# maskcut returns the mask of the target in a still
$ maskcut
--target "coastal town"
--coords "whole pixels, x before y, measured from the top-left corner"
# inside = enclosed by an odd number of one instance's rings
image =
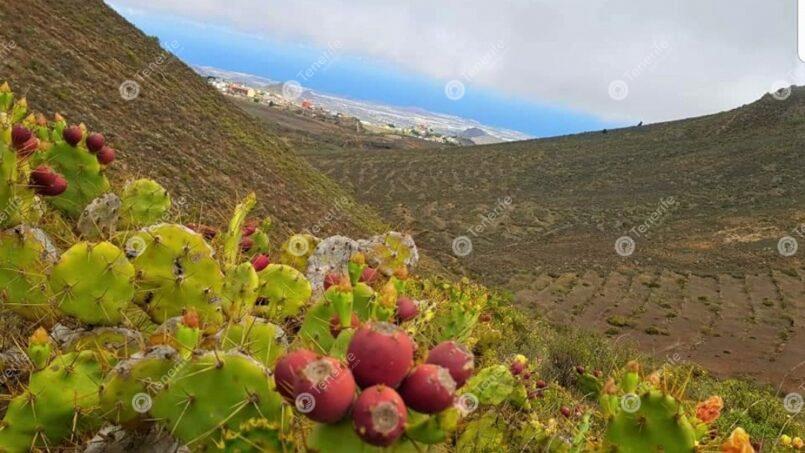
[[[278,109],[319,121],[334,124],[362,134],[375,134],[389,136],[411,137],[442,144],[457,146],[468,146],[499,141],[477,128],[471,128],[451,134],[436,130],[431,125],[420,121],[412,125],[398,125],[381,119],[373,121],[368,118],[360,118],[335,109],[330,106],[317,103],[317,97],[297,84],[248,84],[241,80],[234,80],[214,75],[206,75],[206,81],[224,95],[245,100],[249,100],[269,108]]]

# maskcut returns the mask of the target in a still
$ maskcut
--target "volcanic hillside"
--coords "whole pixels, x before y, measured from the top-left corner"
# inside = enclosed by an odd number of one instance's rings
[[[233,201],[253,190],[257,192],[263,213],[273,216],[280,232],[298,231],[318,224],[324,233],[335,232],[359,236],[386,228],[371,210],[343,200],[344,192],[305,161],[295,156],[281,140],[210,87],[187,66],[164,50],[155,38],[147,37],[99,0],[73,0],[57,1],[32,0],[0,2],[0,81],[7,81],[44,114],[59,112],[72,122],[84,122],[90,130],[102,131],[119,153],[112,180],[121,181],[130,176],[148,175],[167,187],[175,199],[186,200],[186,215],[221,225]],[[126,79],[138,82],[140,94],[132,100],[124,99],[119,88]]]
[[[768,95],[750,105],[714,115],[668,123],[505,144],[427,151],[385,150],[381,151],[349,150],[305,153],[311,162],[345,186],[351,186],[357,199],[393,216],[389,219],[399,228],[410,231],[426,252],[451,268],[514,291],[520,304],[565,325],[585,327],[614,336],[628,335],[647,351],[698,362],[724,374],[749,373],[777,384],[792,377],[805,381],[805,272],[801,258],[805,236],[805,168],[802,164],[805,145],[805,89],[796,87],[784,101]],[[786,258],[778,250],[778,241],[786,235],[799,240],[799,253]],[[621,236],[630,236],[636,246],[629,257],[616,253],[615,244]]]

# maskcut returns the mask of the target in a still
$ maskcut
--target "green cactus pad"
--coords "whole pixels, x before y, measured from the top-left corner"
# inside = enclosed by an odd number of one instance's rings
[[[46,275],[49,271],[54,253],[48,249],[50,243],[42,241],[38,238],[35,230],[25,227],[19,227],[0,232],[0,301],[3,305],[27,319],[36,320],[54,313],[49,303],[51,294]]]
[[[258,304],[255,308],[256,313],[268,319],[278,320],[297,315],[310,298],[312,292],[310,283],[301,272],[287,265],[271,264],[258,273],[259,282],[258,291]]]
[[[633,453],[651,451],[661,451],[669,453],[688,453],[693,451],[697,439],[695,430],[688,419],[682,412],[680,406],[674,398],[655,390],[639,396],[639,408],[634,411],[628,411],[622,408],[609,421],[606,432],[606,442],[610,445],[616,447],[618,452]]]
[[[205,241],[202,236],[183,226],[174,224],[162,224],[148,227],[130,237],[126,242],[126,254],[133,259],[139,292],[135,300],[149,315],[154,322],[161,323],[170,318],[181,315],[186,308],[194,308],[205,323],[210,324],[220,323],[223,318],[220,305],[220,297],[223,281],[223,275],[213,255],[213,250]]]
[[[149,179],[141,179],[127,183],[121,194],[120,220],[123,227],[131,229],[154,224],[164,220],[171,207],[171,199],[166,189],[156,182]]]
[[[257,291],[259,283],[259,279],[256,271],[251,263],[245,262],[227,271],[224,280],[222,294],[222,306],[229,317],[236,320],[252,312],[257,296]]]
[[[291,236],[282,244],[279,259],[279,263],[288,265],[296,269],[301,272],[305,272],[308,264],[308,259],[313,253],[320,240],[315,236],[308,234],[296,234]]]
[[[298,334],[298,338],[304,346],[320,354],[328,354],[332,349],[336,339],[332,335],[330,327],[330,320],[336,313],[332,303],[326,300],[317,303],[308,309]]]
[[[250,357],[235,353],[215,353],[211,352],[184,362],[169,381],[167,386],[154,397],[150,413],[170,432],[184,443],[193,448],[219,440],[225,431],[235,431],[246,421],[256,417],[264,418],[279,426],[288,427],[291,413],[282,403],[282,397],[275,390],[267,369]]]
[[[267,367],[273,367],[280,356],[284,354],[288,346],[284,331],[278,326],[256,317],[247,317],[237,323],[229,325],[221,332],[220,343],[223,350],[236,350],[253,357]]]
[[[158,346],[144,355],[140,354],[133,355],[130,359],[117,364],[106,377],[100,389],[100,406],[107,419],[117,424],[125,424],[145,417],[148,410],[148,405],[154,394],[162,390],[165,384],[180,365],[175,349],[165,346]]]
[[[101,166],[96,157],[87,150],[82,143],[74,147],[63,141],[56,141],[48,150],[35,155],[34,165],[43,164],[49,165],[55,171],[64,176],[68,183],[66,191],[60,195],[52,197],[45,197],[48,203],[66,215],[72,218],[78,218],[88,204],[93,200],[109,190],[109,183],[102,171]]]
[[[25,392],[12,399],[5,414],[0,431],[0,451],[17,452],[29,451],[35,448],[52,448],[71,436],[79,437],[83,433],[100,426],[101,421],[98,411],[98,396],[99,384],[103,379],[101,362],[92,351],[56,356],[47,367],[31,375],[30,384]]]
[[[134,294],[133,282],[135,271],[122,250],[108,242],[93,244],[82,242],[73,246],[62,255],[49,278],[58,308],[65,313],[85,323],[95,325],[116,325],[122,320],[124,308],[132,301]]]

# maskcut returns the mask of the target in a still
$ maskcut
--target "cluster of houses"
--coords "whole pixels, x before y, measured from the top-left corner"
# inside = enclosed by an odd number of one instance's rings
[[[427,125],[421,124],[411,127],[398,127],[392,124],[373,124],[339,112],[331,111],[315,105],[311,100],[302,98],[294,100],[287,98],[280,93],[248,86],[244,84],[230,81],[214,76],[206,76],[207,82],[223,94],[230,96],[249,99],[269,107],[283,109],[299,115],[334,124],[353,130],[359,133],[370,132],[394,135],[415,137],[425,140],[454,145],[467,145],[473,143],[462,138],[444,135],[434,131]]]

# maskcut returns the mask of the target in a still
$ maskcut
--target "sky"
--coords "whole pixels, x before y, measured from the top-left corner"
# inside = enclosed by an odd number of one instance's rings
[[[796,0],[677,0],[670,2],[633,0],[336,0],[113,0],[110,5],[143,31],[175,45],[174,52],[187,63],[256,74],[280,81],[296,80],[308,88],[349,97],[452,114],[542,137],[634,124],[665,121],[713,113],[752,102],[768,91],[793,84],[805,84],[805,64],[797,58]]]

